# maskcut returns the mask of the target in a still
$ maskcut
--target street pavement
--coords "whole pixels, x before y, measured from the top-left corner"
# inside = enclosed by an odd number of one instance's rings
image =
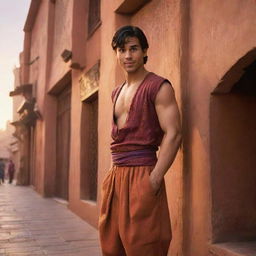
[[[73,256],[101,256],[97,230],[88,224],[73,213],[64,205],[57,202],[53,199],[42,197],[29,187],[18,186],[6,184],[0,185],[0,256],[12,256],[29,255],[33,256],[40,255]]]

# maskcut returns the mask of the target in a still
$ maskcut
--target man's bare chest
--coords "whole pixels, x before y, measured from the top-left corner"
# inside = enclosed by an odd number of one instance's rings
[[[128,114],[130,110],[131,105],[137,91],[138,87],[138,86],[125,87],[125,85],[121,90],[117,98],[115,106],[115,115],[118,119],[119,116]]]

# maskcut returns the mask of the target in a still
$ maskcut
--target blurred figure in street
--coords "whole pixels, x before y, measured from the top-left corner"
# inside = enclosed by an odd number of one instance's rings
[[[14,176],[15,170],[15,166],[12,160],[11,159],[9,160],[8,169],[9,183],[10,185],[12,183]]]
[[[5,169],[5,165],[3,159],[0,159],[0,184],[3,184],[4,183]]]

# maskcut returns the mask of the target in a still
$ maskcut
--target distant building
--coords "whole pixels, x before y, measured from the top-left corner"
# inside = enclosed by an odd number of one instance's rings
[[[182,115],[183,129],[183,145],[170,171],[166,176],[166,183],[173,230],[173,239],[170,249],[170,255],[181,256],[219,256],[246,255],[240,252],[244,250],[255,255],[256,221],[255,201],[256,195],[256,157],[256,97],[255,89],[256,33],[256,4],[254,0],[203,1],[199,0],[112,0],[32,0],[25,26],[24,48],[21,57],[19,73],[20,79],[19,85],[11,92],[11,96],[22,95],[24,103],[15,109],[19,112],[19,117],[14,123],[16,130],[15,134],[19,141],[21,183],[33,185],[36,191],[44,196],[57,197],[66,200],[71,210],[96,227],[101,197],[101,183],[111,165],[109,146],[112,115],[111,93],[115,85],[120,84],[124,79],[116,61],[115,55],[110,46],[113,34],[120,26],[130,24],[140,26],[148,36],[149,45],[147,69],[167,78],[172,82]]]
[[[14,124],[19,120],[20,116],[17,110],[18,110],[24,99],[22,95],[16,95],[13,99],[13,111],[12,122],[11,122],[13,129],[12,139],[10,145],[11,156],[10,157],[13,161],[15,165],[16,172],[15,176],[19,178],[20,180],[20,163],[21,159],[20,154],[20,147],[19,143],[21,142],[18,130],[13,127],[13,123]],[[20,87],[20,69],[19,67],[15,67],[13,71],[14,77],[14,89],[16,89],[19,85]],[[17,181],[18,185],[21,182]]]
[[[2,159],[6,159],[6,160],[10,158],[11,157],[11,153],[12,149],[11,144],[13,140],[13,138],[12,134],[14,130],[15,129],[11,126],[9,120],[6,124],[6,128],[4,129],[0,129],[0,158]]]

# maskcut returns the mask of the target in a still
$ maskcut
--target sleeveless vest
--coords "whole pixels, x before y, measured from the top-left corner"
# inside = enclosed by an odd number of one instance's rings
[[[112,94],[113,107],[112,130],[111,136],[113,140],[110,148],[114,165],[127,166],[155,165],[157,160],[156,153],[161,142],[164,134],[160,126],[155,107],[155,98],[162,84],[165,82],[171,83],[167,80],[151,72],[149,72],[137,89],[131,103],[126,122],[122,128],[118,129],[118,128],[115,122],[114,113],[115,105],[118,97],[124,85],[124,84],[115,88]]]

